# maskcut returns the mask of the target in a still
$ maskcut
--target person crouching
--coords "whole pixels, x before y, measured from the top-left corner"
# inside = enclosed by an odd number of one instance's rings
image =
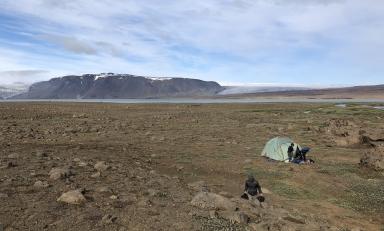
[[[265,199],[262,192],[261,187],[259,183],[254,177],[253,175],[249,175],[248,178],[245,183],[245,188],[244,192],[248,197],[248,199],[255,202],[255,203],[259,203],[260,206],[263,207],[262,202],[264,202]]]

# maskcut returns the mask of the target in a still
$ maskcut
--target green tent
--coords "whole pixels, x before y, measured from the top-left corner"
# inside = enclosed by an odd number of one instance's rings
[[[269,158],[272,159],[280,161],[287,161],[288,159],[288,147],[292,144],[290,143],[294,143],[294,152],[298,146],[301,150],[301,147],[297,144],[293,142],[294,141],[289,138],[285,137],[275,137],[267,142],[262,152],[261,156],[264,156]]]

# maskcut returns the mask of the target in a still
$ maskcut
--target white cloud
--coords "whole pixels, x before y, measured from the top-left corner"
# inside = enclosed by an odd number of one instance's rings
[[[10,50],[24,41],[7,41],[8,47],[1,47],[11,58],[1,58],[6,64],[0,64],[0,70],[26,70],[30,69],[49,70],[54,74],[107,71],[154,75],[179,75],[220,81],[235,82],[298,82],[318,81],[320,75],[328,75],[329,79],[324,78],[320,81],[337,81],[343,84],[347,79],[358,82],[361,75],[374,81],[379,81],[377,76],[383,73],[384,30],[384,2],[377,0],[210,0],[203,1],[185,0],[176,1],[106,0],[94,1],[86,0],[1,0],[0,11],[7,12],[20,21],[15,25],[7,25],[7,27],[28,38],[39,38],[41,43],[56,44],[58,48],[46,47],[42,44],[35,45],[42,47],[46,55],[25,49]],[[59,57],[50,58],[52,53]]]

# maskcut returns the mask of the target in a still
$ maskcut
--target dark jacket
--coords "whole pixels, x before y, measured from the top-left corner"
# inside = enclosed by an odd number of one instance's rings
[[[288,149],[288,155],[289,159],[292,159],[293,158],[293,154],[294,148],[293,146],[289,146]]]
[[[245,191],[252,196],[254,196],[260,193],[262,193],[261,187],[258,182],[254,179],[248,179],[245,183]]]

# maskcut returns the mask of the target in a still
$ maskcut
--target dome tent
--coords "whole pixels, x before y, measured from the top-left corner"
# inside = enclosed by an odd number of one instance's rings
[[[267,142],[260,156],[264,156],[269,158],[272,159],[280,161],[284,161],[288,160],[288,147],[292,144],[290,143],[294,143],[294,152],[298,146],[301,150],[301,147],[297,144],[293,142],[294,141],[287,137],[275,137]]]

